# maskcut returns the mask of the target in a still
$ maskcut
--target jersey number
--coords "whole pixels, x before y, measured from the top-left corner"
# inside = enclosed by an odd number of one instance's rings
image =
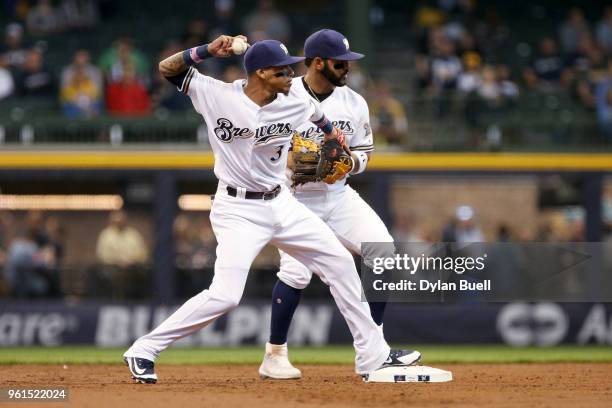
[[[276,151],[274,156],[269,159],[273,162],[274,162],[279,160],[282,154],[282,151],[284,147],[284,144],[283,146],[279,146]]]

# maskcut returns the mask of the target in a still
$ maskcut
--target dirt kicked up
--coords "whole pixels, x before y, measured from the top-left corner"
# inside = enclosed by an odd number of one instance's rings
[[[183,366],[161,365],[156,369],[160,380],[156,385],[135,384],[130,378],[126,367],[121,365],[0,365],[0,388],[19,388],[68,387],[69,401],[56,403],[0,402],[0,406],[31,407],[82,407],[141,408],[202,407],[222,408],[233,407],[247,408],[294,407],[379,407],[386,406],[435,407],[573,407],[609,407],[612,400],[612,363],[598,364],[445,364],[437,367],[453,371],[454,382],[432,384],[365,384],[352,371],[352,366],[301,366],[305,378],[297,381],[282,381],[260,380],[256,366]]]

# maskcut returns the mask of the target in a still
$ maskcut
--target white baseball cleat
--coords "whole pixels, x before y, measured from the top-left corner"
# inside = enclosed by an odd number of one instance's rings
[[[301,378],[301,371],[292,365],[288,358],[288,351],[287,344],[279,345],[275,345],[270,343],[266,343],[266,350],[262,364],[260,365],[259,372],[261,378],[266,379],[275,379],[280,380],[293,379],[297,379]]]

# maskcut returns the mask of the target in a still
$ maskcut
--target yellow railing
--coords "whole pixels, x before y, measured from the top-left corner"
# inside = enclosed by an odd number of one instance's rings
[[[473,170],[514,171],[612,171],[612,154],[560,153],[374,153],[368,170],[394,171],[428,171],[432,170],[449,171]],[[187,169],[212,169],[215,160],[211,152],[163,151],[28,151],[14,150],[12,151],[0,151],[0,168],[7,169]]]

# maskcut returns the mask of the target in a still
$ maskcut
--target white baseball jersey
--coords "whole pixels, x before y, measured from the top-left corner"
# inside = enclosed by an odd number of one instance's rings
[[[230,186],[245,188],[250,191],[268,191],[286,182],[285,172],[287,161],[287,154],[294,130],[298,125],[311,120],[319,120],[323,115],[314,101],[307,97],[298,97],[294,91],[287,96],[279,93],[274,101],[261,108],[244,93],[245,80],[237,80],[232,83],[226,83],[201,74],[191,67],[179,90],[189,95],[197,112],[202,115],[208,126],[208,135],[215,158],[214,173],[219,180]]]
[[[383,222],[371,207],[347,184],[346,178],[330,185],[323,182],[306,184],[298,187],[295,192],[295,197],[325,222],[344,246],[353,253],[361,255],[361,243],[366,242],[394,242]],[[349,88],[345,86],[336,88],[320,105],[329,119],[345,133],[350,150],[369,152],[373,151],[373,137],[369,123],[369,110],[363,97]],[[280,251],[281,261],[278,276],[281,281],[296,289],[303,289],[309,284],[313,273],[309,268],[287,253]],[[297,128],[306,137],[321,143],[323,136],[313,124],[305,123]],[[296,95],[313,98],[304,86],[302,78],[296,78],[291,86]]]
[[[369,152],[373,151],[373,137],[370,125],[369,110],[365,99],[347,86],[336,87],[330,95],[320,103],[304,88],[303,77],[293,79],[291,93],[303,99],[310,99],[318,105],[330,121],[345,134],[347,144],[352,151],[360,151]],[[315,183],[307,183],[296,188],[296,191],[320,190],[331,191],[340,190],[346,183],[346,178],[330,185],[323,182]],[[311,122],[304,122],[296,129],[306,138],[317,141],[320,145],[325,135]]]
[[[125,352],[124,356],[153,360],[173,342],[195,332],[237,306],[242,297],[252,262],[265,245],[270,243],[312,270],[330,285],[330,290],[353,336],[356,355],[356,371],[363,375],[380,367],[388,357],[390,349],[382,333],[371,318],[368,305],[360,301],[362,288],[352,257],[336,238],[329,227],[295,198],[284,185],[288,147],[295,127],[309,119],[319,120],[323,115],[309,98],[297,99],[292,91],[288,96],[280,95],[272,103],[260,107],[244,94],[242,80],[228,84],[200,74],[191,68],[179,88],[190,96],[196,109],[207,121],[209,137],[215,157],[215,174],[220,180],[210,214],[210,219],[218,244],[216,251],[215,273],[210,287],[190,299],[151,332],[141,337]],[[227,185],[251,191],[269,191],[281,184],[279,195],[270,200],[248,199],[244,196],[228,194]]]

